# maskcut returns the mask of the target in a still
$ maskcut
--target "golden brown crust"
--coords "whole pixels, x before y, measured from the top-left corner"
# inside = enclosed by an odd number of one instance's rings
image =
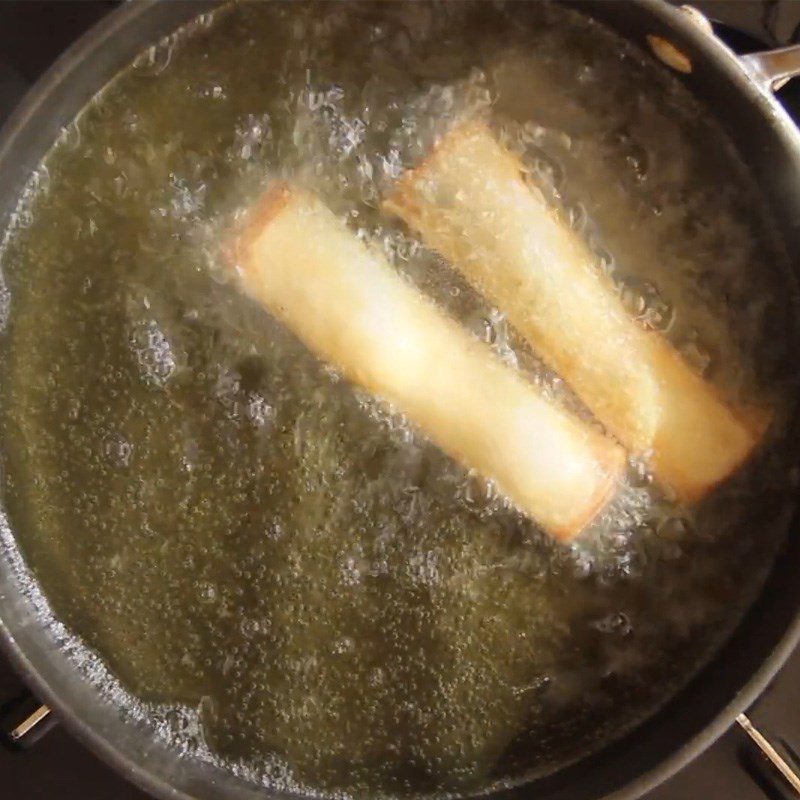
[[[609,450],[608,443],[604,442],[602,446],[598,443],[594,450],[598,462],[606,476],[606,480],[598,485],[596,492],[581,515],[577,517],[568,524],[560,527],[549,527],[548,533],[561,542],[570,542],[577,538],[613,498],[617,491],[627,460],[625,452],[620,446]]]
[[[709,469],[705,476],[696,474],[689,464],[681,464],[675,449],[667,439],[659,437],[659,431],[654,431],[656,438],[636,444],[625,431],[615,430],[616,435],[637,452],[653,451],[651,459],[663,481],[687,501],[698,500],[727,479],[747,461],[762,439],[772,419],[772,413],[767,410],[732,405],[719,389],[693,373],[680,354],[658,335],[642,331],[649,341],[646,350],[655,365],[657,374],[666,377],[673,390],[686,391],[695,396],[701,412],[723,416],[719,420],[721,441],[716,451],[719,457],[717,469]],[[415,169],[408,171],[399,178],[392,193],[382,205],[385,210],[402,218],[411,228],[425,228],[425,202],[419,184],[434,179],[443,162],[473,137],[493,137],[487,125],[481,121],[471,120],[456,126],[439,141]],[[506,169],[514,170],[519,177],[520,164],[512,154],[502,150]],[[562,357],[558,368],[562,375],[570,375],[571,365]],[[726,431],[733,436],[728,443]],[[662,435],[674,435],[674,430]],[[609,288],[610,281],[602,280]],[[564,531],[565,538],[569,536],[569,531]]]
[[[768,409],[731,405],[718,386],[707,381],[689,368],[682,356],[663,339],[651,333],[652,353],[661,374],[676,370],[690,376],[690,380],[697,383],[700,391],[704,392],[718,405],[720,412],[729,414],[731,418],[749,436],[749,445],[736,460],[730,461],[727,471],[719,475],[717,479],[698,486],[677,468],[674,462],[669,465],[668,471],[672,477],[668,484],[684,502],[696,502],[701,500],[739,470],[749,459],[760,443],[773,418],[773,412]],[[654,443],[653,463],[658,472],[659,450],[657,439]]]
[[[283,211],[297,195],[297,191],[286,182],[281,181],[274,184],[265,192],[247,213],[244,221],[241,227],[237,232],[231,251],[236,265],[245,270],[249,269],[250,260],[249,255],[250,249],[265,227],[269,223]]]
[[[419,206],[412,200],[413,192],[413,184],[424,176],[426,172],[431,171],[442,158],[446,158],[449,154],[463,139],[475,134],[491,136],[491,132],[488,125],[482,120],[470,119],[455,126],[436,142],[422,161],[414,168],[406,171],[398,178],[391,194],[381,204],[383,210],[397,216],[407,216],[413,219],[417,219],[419,215]],[[405,214],[399,212],[404,209]]]
[[[727,409],[734,419],[757,440],[763,437],[772,422],[774,415],[773,410],[756,406],[740,405],[736,406],[731,404],[721,389],[715,384],[708,381],[689,367],[681,354],[659,334],[649,333],[657,360],[665,365],[668,360],[672,362],[670,369],[686,369],[693,377],[717,403]]]
[[[753,438],[748,449],[744,451],[738,460],[730,462],[729,469],[715,480],[705,482],[701,487],[690,479],[683,482],[677,476],[679,471],[673,464],[670,468],[672,475],[670,482],[664,481],[667,486],[676,493],[679,500],[684,503],[697,503],[726,481],[745,465],[761,441]],[[659,471],[658,462],[658,456],[653,459],[654,469],[657,475]]]
[[[763,438],[772,423],[774,416],[774,410],[757,406],[743,405],[734,407],[730,408],[732,414],[751,434],[756,441],[755,445]]]
[[[376,368],[368,364],[362,370],[363,354],[347,340],[333,348],[329,346],[331,323],[310,324],[306,311],[306,299],[318,289],[310,288],[308,296],[297,290],[292,262],[294,236],[300,237],[297,252],[308,255],[303,240],[306,218],[314,235],[325,235],[327,225],[336,226],[336,231],[347,237],[332,213],[306,191],[284,184],[274,184],[245,215],[237,234],[236,246],[243,285],[255,294],[256,298],[294,330],[313,352],[330,359],[343,358],[343,368],[352,380],[376,394],[388,391],[390,396],[398,382],[386,378],[384,368],[380,368],[377,378],[370,378]],[[565,424],[564,437],[578,440],[577,457],[587,484],[571,485],[559,504],[561,483],[547,483],[547,473],[539,469],[540,459],[522,460],[532,471],[520,483],[516,495],[524,510],[536,518],[536,508],[544,508],[544,530],[565,542],[573,539],[613,495],[624,461],[624,454],[615,444],[575,420],[572,426]],[[484,458],[480,445],[473,446],[469,427],[454,434],[445,423],[441,447],[464,465],[471,461],[458,451],[464,446],[491,477],[499,469],[498,484],[504,475],[515,485],[510,465]],[[335,288],[341,284],[336,276],[350,273],[353,258],[360,257],[342,239],[334,238],[334,249],[328,273],[323,262],[319,277],[324,285]],[[444,318],[433,329],[437,336],[447,333],[440,326],[445,325],[464,341],[459,345],[485,353],[487,348],[464,336],[457,322]],[[423,427],[436,442],[440,417],[427,415],[417,407]],[[355,289],[354,302],[359,302],[358,284],[347,281],[341,288],[341,302],[333,305],[343,308]],[[415,310],[401,297],[400,308],[408,325],[420,322]],[[305,258],[298,268],[315,270],[314,259]],[[470,359],[465,368],[471,371],[485,368]],[[530,439],[531,452],[536,452],[536,439]],[[334,276],[326,285],[324,280],[326,274]],[[423,314],[422,323],[429,323]]]

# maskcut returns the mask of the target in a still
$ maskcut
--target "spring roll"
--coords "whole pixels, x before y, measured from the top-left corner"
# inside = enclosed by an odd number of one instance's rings
[[[382,255],[369,249],[315,196],[283,183],[272,188],[250,214],[236,245],[236,266],[242,288],[286,325],[315,355],[340,369],[348,379],[396,406],[450,456],[496,482],[499,489],[549,534],[564,541],[575,537],[610,499],[625,461],[624,451],[609,438],[553,404],[437,308],[397,274]]]
[[[562,221],[540,194],[524,182],[519,161],[499,144],[485,124],[473,120],[451,130],[419,167],[403,174],[384,208],[400,217],[455,266],[476,289],[507,314],[510,321],[554,370],[558,371],[598,419],[632,452],[647,456],[656,477],[685,501],[697,500],[734,472],[747,458],[762,436],[768,421],[766,414],[736,410],[722,399],[714,387],[695,374],[662,336],[645,330],[626,311],[611,282],[594,267],[592,255],[585,241]]]

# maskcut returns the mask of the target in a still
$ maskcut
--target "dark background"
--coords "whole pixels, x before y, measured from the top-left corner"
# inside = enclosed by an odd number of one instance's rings
[[[4,119],[25,91],[71,42],[118,3],[111,0],[0,0],[0,122]],[[19,752],[0,749],[0,800],[144,800],[146,796],[111,771],[58,726],[31,749]],[[756,775],[752,765],[760,763],[743,732],[735,728],[690,766],[648,796],[647,800],[758,800],[782,796]],[[741,50],[800,41],[800,0],[702,0],[693,4],[747,35],[728,34],[730,43]],[[800,750],[800,652],[794,656],[749,715],[772,741],[782,740],[796,750]],[[24,694],[24,685],[0,655],[0,712]],[[780,96],[800,121],[800,89],[790,86]]]

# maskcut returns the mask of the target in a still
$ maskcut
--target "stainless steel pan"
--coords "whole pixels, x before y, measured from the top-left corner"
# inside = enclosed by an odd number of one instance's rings
[[[796,520],[760,597],[717,657],[677,696],[654,717],[625,737],[579,764],[507,794],[550,800],[586,800],[600,797],[633,800],[674,773],[721,735],[764,689],[800,638],[800,520]],[[737,59],[715,36],[701,15],[669,6],[659,0],[608,1],[571,3],[679,71],[687,87],[698,96],[725,127],[751,169],[767,201],[778,232],[790,254],[800,254],[800,134],[771,93],[775,87],[800,72],[800,46]],[[53,635],[37,624],[29,598],[20,588],[22,566],[8,549],[0,549],[0,642],[32,688],[74,734],[123,775],[157,797],[210,800],[263,798],[267,793],[209,765],[181,757],[153,739],[143,727],[121,718],[118,709],[108,703],[73,669]],[[121,6],[70,48],[34,87],[6,125],[0,137],[0,224],[2,228],[24,181],[61,130],[95,92],[144,47],[214,4],[206,2],[158,2],[148,0]]]

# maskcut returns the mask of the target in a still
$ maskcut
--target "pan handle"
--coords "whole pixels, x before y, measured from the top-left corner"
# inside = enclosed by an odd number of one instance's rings
[[[744,55],[740,59],[741,63],[752,78],[767,91],[776,91],[792,78],[800,75],[800,43],[786,47]]]
[[[800,76],[800,43],[775,49],[757,52],[738,57],[739,62],[751,79],[764,91],[770,93],[778,90],[793,77]],[[714,37],[714,30],[710,21],[702,11],[690,5],[684,4],[678,8],[705,34]]]
[[[16,750],[23,750],[29,748],[45,735],[55,726],[56,720],[49,707],[41,703],[30,693],[24,692],[21,696],[0,708],[0,744]]]
[[[800,797],[800,776],[795,767],[786,760],[776,748],[753,724],[745,713],[741,713],[735,720],[758,747],[761,752],[783,777],[795,792],[797,797]]]

